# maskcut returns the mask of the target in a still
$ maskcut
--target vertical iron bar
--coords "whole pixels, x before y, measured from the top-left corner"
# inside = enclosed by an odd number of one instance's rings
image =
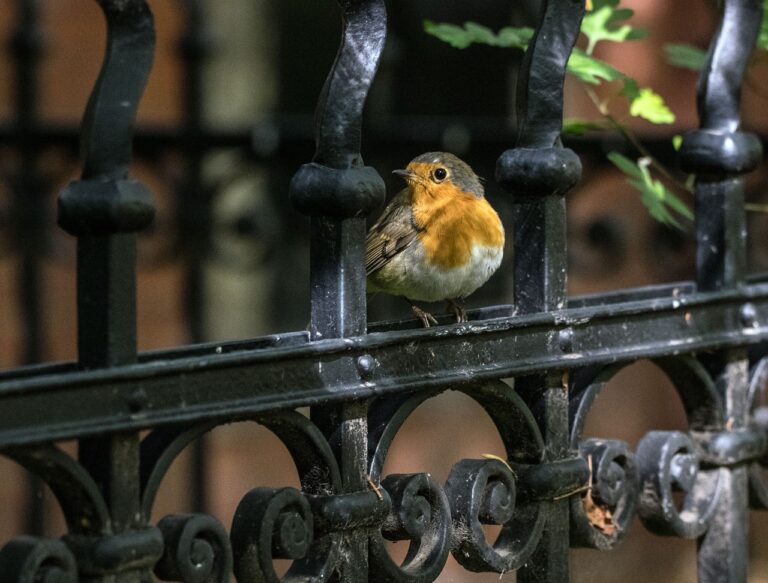
[[[363,335],[366,331],[365,260],[365,219],[356,218],[339,220],[325,217],[311,217],[310,259],[311,338],[315,340]],[[366,488],[367,462],[367,403],[353,402],[336,407],[315,407],[311,409],[311,418],[331,440],[342,471],[342,485],[344,493],[351,493]],[[368,581],[368,562],[367,537],[352,530],[345,538],[348,554],[342,567],[343,581]]]
[[[318,217],[311,220],[310,282],[311,296],[311,334],[313,339],[349,337],[364,334],[366,330],[365,258],[365,219],[356,218],[339,220],[331,218]]]
[[[746,583],[749,559],[748,520],[749,501],[748,484],[748,466],[743,465],[720,470],[724,473],[716,512],[709,529],[699,540],[698,551],[698,579],[700,583]],[[746,395],[749,379],[749,363],[745,349],[731,349],[720,355],[715,377],[717,389],[724,396],[726,424],[727,430],[744,429],[747,419]]]
[[[18,137],[21,157],[19,172],[14,184],[14,197],[16,234],[15,239],[19,256],[19,300],[22,323],[22,361],[25,365],[42,361],[44,338],[42,320],[40,261],[45,243],[44,218],[44,189],[38,170],[38,148],[33,139],[38,124],[39,68],[42,45],[42,32],[39,25],[39,11],[38,0],[16,0],[17,25],[13,37],[13,49],[16,84],[15,108],[16,112],[15,132]],[[42,534],[45,524],[45,510],[42,483],[34,474],[28,474],[27,481],[25,511],[26,531],[33,534]]]
[[[580,179],[581,167],[579,159],[571,150],[563,149],[560,143],[565,67],[578,34],[585,4],[580,0],[549,0],[543,3],[541,22],[523,60],[517,88],[518,135],[515,148],[502,154],[497,163],[496,179],[513,197],[515,263],[513,280],[515,315],[564,309],[566,294],[566,233],[564,194]],[[515,389],[526,401],[535,414],[545,440],[543,463],[570,458],[567,379],[561,371],[553,371],[546,374],[515,378]],[[546,503],[547,525],[532,556],[518,572],[518,582],[563,582],[569,580],[569,500],[565,498]],[[565,350],[569,350],[569,337],[553,338]]]
[[[203,64],[209,49],[202,0],[182,0],[186,14],[184,35],[181,42],[181,52],[184,64],[183,108],[184,116],[183,121],[185,172],[177,203],[180,237],[179,243],[187,261],[184,286],[185,314],[188,320],[191,342],[196,343],[203,342],[205,338],[203,310],[204,305],[201,263],[209,247],[210,231],[210,203],[207,191],[202,186],[203,141]]]
[[[376,171],[363,165],[360,148],[363,105],[380,60],[386,33],[386,12],[383,0],[338,0],[342,10],[342,41],[333,67],[328,76],[319,100],[316,119],[317,146],[313,162],[303,166],[293,179],[291,187],[292,200],[299,210],[312,217],[310,264],[311,315],[310,334],[313,340],[361,335],[366,333],[365,258],[365,216],[383,200],[385,185]],[[311,412],[312,419],[330,439],[335,448],[342,472],[342,486],[344,493],[367,489],[367,402],[351,402],[335,407],[314,407]],[[367,536],[359,532],[344,532],[345,550],[341,567],[341,580],[351,582],[368,580]],[[332,367],[323,374],[335,376]]]
[[[23,322],[23,352],[22,361],[27,364],[41,361],[43,341],[40,294],[40,258],[44,241],[43,194],[37,166],[38,160],[38,149],[33,139],[38,123],[38,81],[40,57],[42,48],[38,0],[17,0],[17,26],[13,38],[13,45],[15,61],[16,93],[15,104],[16,114],[15,131],[20,141],[21,165],[15,188],[17,239],[20,255],[21,286],[19,295]]]
[[[116,366],[134,363],[136,356],[136,319],[135,288],[136,236],[132,233],[115,235],[84,235],[79,237],[77,249],[78,268],[77,272],[78,338],[79,361],[81,366],[89,369]]]
[[[203,161],[203,65],[209,50],[209,45],[203,7],[201,0],[183,0],[182,4],[185,11],[185,29],[181,44],[181,52],[184,64],[183,119],[185,169],[184,180],[177,197],[177,213],[180,237],[180,244],[185,260],[184,287],[184,310],[191,342],[196,343],[205,341],[204,308],[202,262],[210,246],[211,219],[209,194],[203,185],[202,171]],[[195,512],[204,512],[207,507],[207,471],[206,467],[207,436],[202,436],[191,445],[192,454],[190,471],[191,505]]]
[[[83,118],[81,137],[83,164],[82,178],[69,185],[59,196],[59,224],[78,238],[77,265],[78,348],[80,367],[88,369],[110,367],[134,363],[136,359],[136,233],[151,222],[154,212],[149,192],[139,183],[127,177],[132,155],[132,138],[137,108],[152,64],[155,37],[152,14],[144,0],[98,0],[107,21],[107,45],[103,65]],[[103,535],[130,531],[142,527],[139,478],[139,433],[132,432],[84,439],[79,444],[79,460],[99,486],[110,510],[111,524]],[[106,575],[104,579],[118,583],[139,583],[150,575],[142,569]],[[138,387],[127,406],[128,412],[137,412],[144,406],[147,396]]]
[[[700,129],[687,135],[680,150],[682,167],[696,175],[695,199],[697,253],[697,286],[700,291],[713,291],[739,287],[743,284],[746,270],[746,229],[743,179],[741,175],[754,169],[761,156],[761,144],[753,135],[740,132],[740,92],[745,69],[756,40],[762,18],[762,2],[758,0],[726,0],[719,28],[710,48],[707,65],[699,79],[697,104],[700,118]],[[747,580],[748,512],[748,482],[747,467],[740,465],[723,469],[724,483],[713,522],[699,542],[698,557],[699,580],[703,583],[724,582],[740,583]],[[745,349],[731,349],[717,356],[706,355],[708,368],[714,372],[717,386],[723,397],[726,423],[722,431],[743,428],[747,423],[748,360]]]
[[[519,201],[513,205],[513,220],[515,256],[513,281],[515,314],[524,314],[563,309],[565,300],[567,258],[563,251],[566,247],[565,210],[565,199],[561,196],[547,196],[541,201]]]

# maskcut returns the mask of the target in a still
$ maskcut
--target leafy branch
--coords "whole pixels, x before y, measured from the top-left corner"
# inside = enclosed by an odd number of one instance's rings
[[[611,152],[606,155],[610,161],[629,177],[628,182],[641,193],[643,203],[648,209],[652,217],[663,223],[671,225],[682,230],[683,226],[676,217],[674,213],[692,222],[694,216],[690,209],[678,198],[674,195],[670,196],[670,192],[660,181],[653,178],[649,170],[651,163],[649,157],[644,157],[635,162],[617,152]]]
[[[653,217],[667,225],[682,229],[693,218],[690,209],[661,181],[652,176],[651,168],[679,190],[690,190],[689,186],[676,180],[672,172],[649,154],[635,134],[610,111],[609,104],[615,98],[620,96],[626,99],[629,116],[645,119],[653,124],[669,124],[675,122],[675,117],[662,98],[649,87],[640,87],[635,79],[602,60],[595,58],[592,53],[600,42],[624,42],[647,37],[646,29],[633,27],[629,22],[634,13],[631,9],[619,7],[620,0],[593,0],[581,24],[581,30],[587,42],[585,49],[574,48],[567,64],[566,71],[580,80],[602,119],[597,121],[574,119],[564,119],[563,132],[577,135],[592,131],[616,130],[638,151],[640,157],[634,161],[615,152],[608,154],[609,160],[627,175],[629,183],[640,192],[642,201]],[[424,21],[424,31],[454,47],[462,49],[477,44],[506,48],[525,50],[534,34],[533,29],[526,27],[505,27],[496,32],[478,23],[468,22],[462,26]],[[595,89],[604,84],[617,84],[619,89],[604,100],[600,100]]]

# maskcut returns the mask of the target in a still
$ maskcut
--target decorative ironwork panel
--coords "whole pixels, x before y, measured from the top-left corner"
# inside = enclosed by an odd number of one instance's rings
[[[613,549],[626,535],[636,515],[653,534],[698,540],[698,579],[704,583],[746,581],[747,511],[768,506],[768,489],[761,472],[768,447],[768,417],[759,397],[768,385],[768,281],[746,277],[743,178],[763,156],[758,138],[740,130],[740,86],[763,14],[760,0],[727,0],[699,87],[700,129],[685,136],[680,163],[696,177],[697,281],[577,299],[566,298],[566,195],[581,180],[581,159],[561,142],[564,74],[585,11],[584,0],[545,0],[518,79],[517,133],[496,161],[496,181],[508,193],[513,208],[514,280],[512,303],[469,311],[469,321],[422,328],[414,321],[369,324],[366,317],[365,219],[384,199],[384,182],[361,158],[363,108],[385,47],[387,20],[384,0],[337,0],[342,20],[341,42],[317,104],[314,159],[297,169],[291,184],[290,202],[310,219],[311,317],[308,330],[225,344],[203,344],[137,355],[135,302],[136,236],[152,222],[154,207],[149,189],[130,176],[135,116],[152,63],[155,38],[153,19],[147,0],[97,0],[108,24],[104,62],[83,118],[81,136],[82,174],[58,196],[58,225],[77,238],[78,362],[37,366],[0,373],[0,451],[50,486],[63,511],[68,533],[60,539],[20,535],[0,549],[0,582],[17,583],[37,581],[135,583],[158,579],[188,583],[337,581],[432,582],[440,576],[450,555],[468,572],[516,573],[519,582],[569,581],[569,548]],[[152,513],[160,485],[179,454],[218,426],[235,421],[258,423],[273,432],[286,447],[298,471],[300,487],[252,488],[240,501],[229,529],[208,513],[172,514],[153,524]],[[460,391],[488,413],[506,455],[456,460],[444,484],[426,472],[385,475],[384,466],[393,441],[419,405],[448,390]],[[648,358],[668,376],[687,416],[687,431],[648,431],[635,450],[616,438],[585,438],[584,427],[598,395],[619,372],[639,358]],[[200,1],[189,0],[185,59],[196,68],[205,52]],[[210,205],[199,184],[202,151],[188,144],[190,199],[198,209]],[[22,56],[34,59],[35,2],[20,2]],[[202,135],[200,103],[192,99],[184,135],[191,143]],[[30,108],[19,120],[19,131],[34,124],[33,87],[23,82],[19,92]],[[28,189],[37,162],[34,148],[26,143],[23,182]],[[396,562],[389,551],[389,541],[406,541],[405,559]],[[78,440],[77,458],[56,445],[59,440]],[[30,317],[28,351],[33,353],[39,324]],[[25,289],[36,295],[33,265]],[[200,284],[200,273],[188,272],[188,285]],[[281,576],[274,561],[291,561]],[[488,537],[488,524],[499,527],[495,538]],[[192,290],[188,305],[200,303]]]

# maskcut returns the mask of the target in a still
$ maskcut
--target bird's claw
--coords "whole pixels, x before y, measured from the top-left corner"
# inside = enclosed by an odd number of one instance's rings
[[[428,328],[432,325],[430,324],[438,325],[438,323],[434,316],[417,306],[412,304],[412,309],[414,314],[422,323],[423,327]]]
[[[452,299],[447,299],[447,313],[452,314],[456,319],[456,323],[463,323],[468,321],[468,317],[465,308]]]

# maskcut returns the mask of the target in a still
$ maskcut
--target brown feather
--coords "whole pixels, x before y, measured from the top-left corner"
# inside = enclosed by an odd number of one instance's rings
[[[366,274],[370,275],[383,267],[395,256],[404,250],[416,237],[420,229],[416,226],[410,204],[410,194],[407,188],[396,195],[387,206],[378,220],[368,231],[366,253]]]

